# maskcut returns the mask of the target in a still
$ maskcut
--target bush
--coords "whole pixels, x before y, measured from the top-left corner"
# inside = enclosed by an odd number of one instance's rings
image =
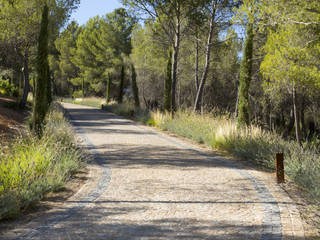
[[[0,219],[11,218],[15,216],[23,209],[27,208],[34,203],[38,201],[48,192],[59,190],[70,177],[81,165],[83,154],[75,145],[72,129],[64,117],[62,111],[58,105],[54,104],[51,108],[47,118],[43,136],[40,140],[29,133],[28,135],[19,138],[7,149],[1,150],[0,155]]]
[[[15,86],[15,85],[10,83],[9,80],[1,80],[0,83],[0,94],[7,96],[16,97],[18,96],[18,90]]]
[[[75,98],[82,98],[83,97],[82,90],[78,90],[76,91],[71,95]]]

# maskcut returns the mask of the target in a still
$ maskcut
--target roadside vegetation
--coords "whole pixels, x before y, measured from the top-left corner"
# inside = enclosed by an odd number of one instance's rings
[[[0,220],[14,217],[24,210],[36,203],[44,197],[46,193],[59,190],[81,166],[84,159],[82,151],[75,145],[75,141],[71,126],[64,117],[63,111],[59,105],[55,103],[53,103],[46,117],[41,140],[28,130],[25,134],[16,138],[8,147],[0,149]]]

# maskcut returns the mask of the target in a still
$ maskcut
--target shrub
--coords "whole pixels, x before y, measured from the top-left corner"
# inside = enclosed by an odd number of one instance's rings
[[[18,214],[21,209],[25,209],[42,198],[48,192],[57,190],[63,186],[65,182],[81,165],[83,154],[76,146],[71,127],[64,118],[63,113],[57,104],[53,104],[46,119],[43,136],[40,140],[36,137],[31,135],[30,133],[25,136],[19,138],[7,149],[3,150],[0,154],[0,219],[13,217]]]
[[[18,96],[18,90],[15,86],[15,85],[10,83],[8,79],[6,80],[1,80],[0,83],[0,94],[7,96],[11,96],[16,97]]]

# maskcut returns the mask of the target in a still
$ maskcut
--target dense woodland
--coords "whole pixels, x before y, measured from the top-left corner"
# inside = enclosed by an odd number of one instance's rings
[[[54,95],[77,98],[89,96],[105,97],[107,102],[134,102],[136,106],[152,109],[166,110],[173,113],[179,109],[189,109],[196,112],[208,112],[214,115],[225,115],[238,118],[238,125],[247,125],[254,124],[279,133],[285,138],[296,139],[299,143],[307,140],[314,141],[319,134],[320,110],[320,2],[316,0],[305,1],[295,0],[242,0],[122,0],[123,7],[105,15],[92,18],[85,25],[79,26],[76,22],[68,20],[72,11],[78,7],[79,0],[51,0],[47,3],[49,8],[48,43],[48,54],[50,88]],[[19,96],[22,108],[26,103],[28,92],[35,92],[35,84],[37,77],[37,45],[43,4],[47,1],[39,0],[0,0],[0,88],[3,93]]]

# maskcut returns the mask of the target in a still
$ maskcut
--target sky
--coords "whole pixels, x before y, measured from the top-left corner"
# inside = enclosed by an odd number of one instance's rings
[[[85,24],[89,19],[89,18],[93,17],[97,15],[104,15],[111,12],[115,9],[121,7],[122,7],[122,5],[119,0],[80,0],[80,5],[78,9],[74,11],[72,15],[71,16],[70,20],[75,20],[81,25]]]

